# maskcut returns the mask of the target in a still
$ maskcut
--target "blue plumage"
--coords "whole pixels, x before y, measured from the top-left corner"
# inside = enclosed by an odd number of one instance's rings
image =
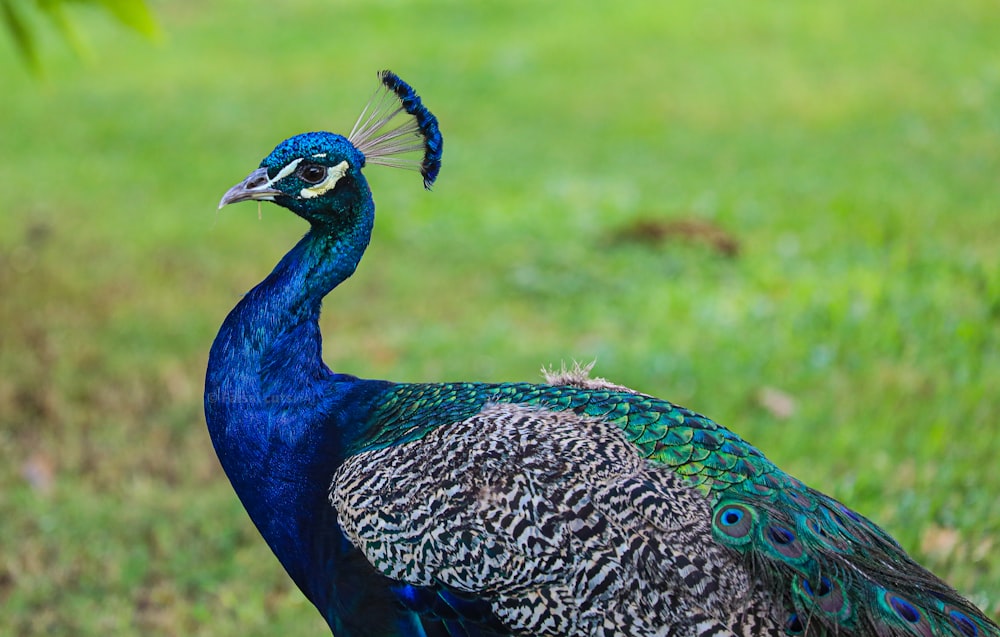
[[[420,132],[424,139],[425,148],[424,157],[421,163],[421,172],[423,176],[425,188],[429,189],[437,177],[440,168],[443,149],[443,139],[439,131],[437,118],[423,105],[421,99],[411,87],[395,74],[390,71],[386,70],[379,73],[382,83],[399,98],[405,111],[416,119]]]
[[[436,179],[440,169],[443,150],[443,139],[439,129],[437,118],[424,106],[419,96],[407,83],[390,71],[385,70],[378,73],[383,88],[363,110],[347,139],[365,155],[367,162],[390,166],[419,169],[423,177],[425,188],[429,190]],[[422,152],[422,160],[402,159],[396,156],[408,152]],[[402,124],[397,124],[397,117],[405,114],[409,116]]]
[[[219,206],[246,200],[273,201],[309,221],[310,231],[229,314],[212,346],[206,380],[205,409],[210,435],[224,469],[253,521],[292,578],[339,636],[552,635],[911,635],[1000,636],[1000,631],[982,612],[908,557],[890,536],[870,521],[776,468],[761,452],[707,417],[579,372],[557,374],[542,384],[401,384],[334,373],[324,364],[318,320],[322,298],[354,272],[371,238],[375,208],[362,168],[371,163],[419,170],[428,189],[440,168],[442,141],[436,120],[410,86],[390,72],[382,72],[383,93],[372,100],[348,137],[326,132],[300,134],[279,144],[248,177],[225,193]]]

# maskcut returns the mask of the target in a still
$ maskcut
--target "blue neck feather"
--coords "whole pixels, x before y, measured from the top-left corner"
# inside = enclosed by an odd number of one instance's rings
[[[341,437],[350,433],[381,383],[333,373],[321,360],[322,341],[318,323],[322,298],[353,273],[370,239],[375,208],[369,196],[361,196],[352,210],[339,210],[337,227],[314,223],[309,233],[283,258],[270,275],[243,298],[226,319],[211,349],[206,382],[205,407],[209,431],[220,461],[251,518],[295,581],[318,606],[328,594],[317,580],[324,577],[315,567],[317,558],[332,563],[337,557],[326,553],[343,550],[330,507],[326,503],[330,475],[343,458],[345,443]],[[331,519],[316,519],[327,514]]]

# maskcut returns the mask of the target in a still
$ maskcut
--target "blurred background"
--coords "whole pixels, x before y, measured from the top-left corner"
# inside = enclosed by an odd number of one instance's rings
[[[293,586],[252,526],[219,467],[204,425],[201,396],[208,347],[227,312],[306,230],[303,222],[271,204],[215,209],[220,196],[284,138],[309,129],[347,132],[376,85],[375,71],[389,67],[413,85],[439,118],[445,139],[444,168],[432,194],[423,191],[417,174],[371,166],[367,171],[379,209],[373,243],[356,276],[329,297],[323,319],[326,361],[337,371],[404,381],[540,379],[539,367],[597,360],[595,373],[707,414],[747,438],[785,469],[883,524],[915,556],[993,615],[1000,615],[1000,15],[992,1],[841,3],[617,2],[304,1],[259,3],[215,0],[150,4],[153,23],[79,5],[66,8],[75,47],[38,11],[22,11],[33,38],[34,63],[26,63],[15,31],[0,32],[0,605],[0,635],[325,635],[325,623]]]

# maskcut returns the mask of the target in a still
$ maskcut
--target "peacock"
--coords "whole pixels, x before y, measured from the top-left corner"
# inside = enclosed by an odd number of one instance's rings
[[[1000,629],[984,613],[915,561],[879,525],[780,470],[756,448],[706,416],[591,375],[587,367],[550,371],[542,383],[400,383],[333,372],[323,361],[319,321],[322,299],[354,272],[371,238],[375,206],[363,170],[368,163],[416,169],[429,190],[440,170],[443,145],[438,122],[412,87],[390,71],[382,71],[379,86],[348,136],[312,131],[285,139],[243,180],[225,193],[218,207],[249,200],[274,202],[308,221],[310,229],[262,282],[247,293],[226,318],[211,348],[204,395],[207,425],[221,464],[250,517],[291,578],[339,636],[635,635],[683,636],[832,635],[1000,637]]]

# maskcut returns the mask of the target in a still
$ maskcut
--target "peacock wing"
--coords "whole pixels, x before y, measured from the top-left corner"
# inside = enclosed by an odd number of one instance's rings
[[[739,555],[718,543],[711,534],[712,509],[708,498],[690,487],[687,479],[662,464],[645,459],[617,426],[605,420],[530,404],[486,401],[476,414],[429,430],[414,439],[414,418],[398,430],[404,442],[370,447],[350,457],[335,474],[329,495],[343,531],[382,575],[418,590],[442,590],[487,602],[494,616],[513,633],[544,635],[656,635],[672,627],[675,635],[780,634],[779,611],[768,591],[749,596],[754,584]]]

